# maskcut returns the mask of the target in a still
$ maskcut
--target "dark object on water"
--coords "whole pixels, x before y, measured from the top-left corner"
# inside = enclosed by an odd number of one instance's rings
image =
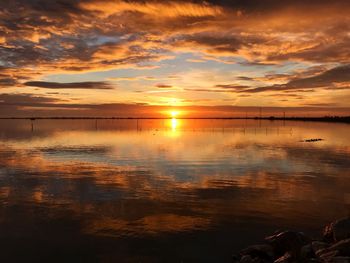
[[[320,138],[317,138],[313,139],[309,139],[303,140],[300,142],[313,142],[322,141],[325,139]]]

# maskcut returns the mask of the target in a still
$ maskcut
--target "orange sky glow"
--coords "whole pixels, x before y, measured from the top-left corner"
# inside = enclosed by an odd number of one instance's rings
[[[15,0],[1,3],[0,20],[0,117],[30,116],[183,117],[231,117],[258,116],[261,107],[264,116],[276,115],[303,116],[350,115],[350,2],[345,0],[278,1],[274,0],[261,1],[253,0],[244,1],[214,0],[205,1],[115,0],[63,0],[59,1],[29,0]]]

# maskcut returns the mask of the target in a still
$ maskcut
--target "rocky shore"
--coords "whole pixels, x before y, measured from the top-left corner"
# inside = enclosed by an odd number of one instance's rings
[[[265,241],[261,244],[251,246],[243,250],[237,255],[233,256],[232,263],[312,263],[350,263],[350,218],[346,218],[337,220],[324,227],[323,234],[323,238],[320,240],[313,240],[301,232],[287,231],[277,232],[274,234],[265,238]]]

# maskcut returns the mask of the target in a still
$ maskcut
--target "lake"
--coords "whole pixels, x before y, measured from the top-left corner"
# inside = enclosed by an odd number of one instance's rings
[[[333,220],[350,214],[350,124],[331,123],[255,120],[192,120],[171,119],[159,120],[0,120],[0,261],[5,262],[230,262],[232,254],[249,245],[261,241],[264,237],[279,229],[301,230],[311,236],[318,237],[323,225]],[[323,138],[316,142],[302,142],[313,138]]]

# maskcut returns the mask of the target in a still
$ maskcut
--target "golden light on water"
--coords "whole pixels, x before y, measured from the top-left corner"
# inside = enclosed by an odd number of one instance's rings
[[[176,118],[172,118],[171,121],[171,127],[173,131],[177,129],[176,128],[178,127],[178,120]]]
[[[170,114],[172,117],[172,118],[167,120],[166,123],[166,125],[169,129],[167,133],[170,137],[178,137],[180,135],[180,131],[179,128],[181,124],[181,120],[175,117],[176,116],[178,115],[178,112],[172,111],[171,110]]]
[[[176,118],[179,116],[180,112],[176,110],[171,110],[170,113],[171,118],[172,116],[171,123],[171,127],[173,131],[177,129],[179,125],[179,120]]]

